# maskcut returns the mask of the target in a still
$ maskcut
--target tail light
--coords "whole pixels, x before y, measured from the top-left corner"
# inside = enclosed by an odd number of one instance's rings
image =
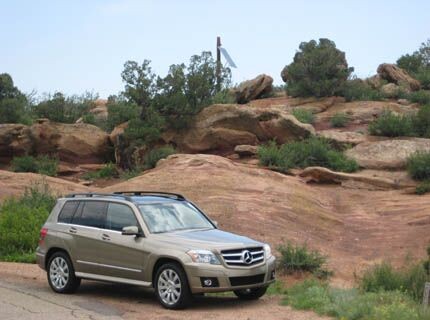
[[[48,232],[48,229],[46,228],[42,228],[40,231],[39,245],[43,244],[45,238]]]

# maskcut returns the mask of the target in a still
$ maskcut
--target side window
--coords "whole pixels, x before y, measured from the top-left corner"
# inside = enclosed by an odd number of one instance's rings
[[[134,213],[131,208],[126,205],[115,203],[109,203],[107,211],[106,222],[105,228],[108,229],[118,231],[122,231],[123,228],[129,226],[135,226],[139,227],[137,220]]]
[[[73,223],[85,226],[100,228],[103,228],[105,223],[105,218],[106,202],[96,201],[83,201],[79,208],[80,214],[75,215],[73,219]]]
[[[60,213],[58,217],[58,222],[65,223],[71,223],[73,217],[78,206],[79,202],[80,201],[67,201],[63,206]]]

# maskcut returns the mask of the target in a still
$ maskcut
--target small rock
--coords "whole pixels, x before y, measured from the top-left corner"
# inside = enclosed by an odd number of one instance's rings
[[[241,157],[247,157],[256,155],[258,151],[258,147],[257,146],[249,145],[238,145],[234,148],[234,152],[236,153]]]

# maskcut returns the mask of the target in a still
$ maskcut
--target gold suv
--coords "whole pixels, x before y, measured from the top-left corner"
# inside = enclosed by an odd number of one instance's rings
[[[119,192],[111,194],[72,194],[58,201],[40,232],[40,239],[37,251],[37,260],[40,267],[46,270],[49,284],[54,291],[60,293],[71,293],[77,289],[82,279],[87,279],[122,283],[154,288],[159,301],[166,308],[177,309],[186,307],[194,294],[213,292],[232,291],[240,298],[250,300],[260,298],[275,278],[275,259],[268,245],[248,238],[219,230],[215,222],[210,220],[200,209],[181,195],[171,193],[138,191],[140,192]]]

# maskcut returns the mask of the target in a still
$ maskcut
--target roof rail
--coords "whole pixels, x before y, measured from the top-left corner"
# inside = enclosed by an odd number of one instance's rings
[[[118,191],[113,193],[116,195],[124,195],[122,196],[131,195],[138,196],[147,195],[151,196],[150,195],[163,197],[172,198],[179,200],[186,200],[184,196],[180,194],[167,192],[153,191]]]
[[[121,194],[109,193],[88,193],[82,192],[84,193],[75,193],[69,194],[65,196],[66,198],[85,197],[120,197],[125,199],[126,200],[130,201],[132,200],[129,196]]]

